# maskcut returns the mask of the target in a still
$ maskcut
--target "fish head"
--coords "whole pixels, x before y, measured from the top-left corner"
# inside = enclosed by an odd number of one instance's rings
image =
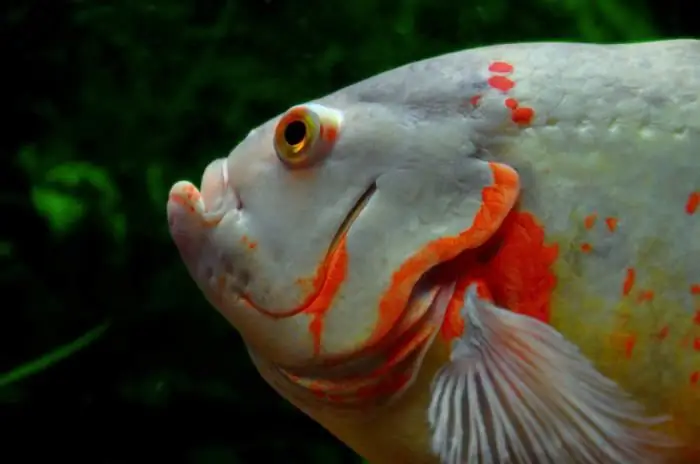
[[[492,235],[515,202],[519,187],[517,174],[507,166],[481,159],[474,126],[467,116],[437,112],[429,108],[333,97],[295,106],[250,132],[225,158],[214,160],[205,169],[199,189],[189,181],[176,182],[170,191],[167,208],[170,233],[192,278],[212,305],[238,330],[246,344],[259,355],[283,367],[302,367],[347,358],[382,343],[405,316],[409,301],[432,286],[420,284],[431,269],[469,248],[478,247]]]

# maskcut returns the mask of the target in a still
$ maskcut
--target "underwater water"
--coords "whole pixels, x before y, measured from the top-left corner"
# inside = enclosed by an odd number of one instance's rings
[[[467,2],[428,0],[310,2],[274,0],[182,1],[13,0],[3,3],[2,26],[6,82],[3,179],[0,256],[3,297],[0,314],[0,418],[0,462],[8,464],[49,457],[96,464],[159,461],[191,463],[358,463],[362,460],[322,428],[275,394],[254,369],[236,332],[203,298],[185,269],[168,234],[165,208],[168,190],[175,179],[197,178],[210,160],[225,155],[252,128],[295,103],[314,98],[401,64],[451,51],[494,43],[546,40],[624,42],[700,35],[688,2],[627,0],[478,0]]]

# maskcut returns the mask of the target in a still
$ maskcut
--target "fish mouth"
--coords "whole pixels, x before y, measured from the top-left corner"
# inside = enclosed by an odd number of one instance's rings
[[[313,304],[323,292],[328,280],[328,267],[333,257],[341,242],[348,232],[362,211],[364,210],[377,189],[376,182],[372,182],[353,205],[341,223],[329,245],[320,267],[315,281],[319,282],[314,291],[308,295],[300,305],[292,309],[286,310],[273,310],[261,307],[254,302],[250,296],[245,294],[241,295],[241,299],[249,306],[266,316],[276,319],[281,319],[294,316],[303,312]]]

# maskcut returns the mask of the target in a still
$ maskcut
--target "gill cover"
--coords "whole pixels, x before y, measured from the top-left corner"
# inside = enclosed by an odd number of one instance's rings
[[[515,202],[519,188],[518,176],[511,167],[477,158],[477,123],[447,107],[442,113],[417,106],[367,101],[337,94],[312,103],[296,106],[252,131],[224,160],[216,160],[205,170],[200,193],[190,182],[176,182],[169,196],[168,215],[172,235],[191,274],[211,303],[236,327],[248,345],[259,354],[282,366],[306,366],[348,356],[383,340],[401,318],[417,282],[429,269],[469,248],[478,247],[493,234]]]

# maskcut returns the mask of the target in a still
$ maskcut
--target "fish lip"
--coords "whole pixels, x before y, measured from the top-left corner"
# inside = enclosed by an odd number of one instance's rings
[[[228,169],[228,158],[224,158],[221,163],[221,168],[216,175],[218,179],[206,181],[203,179],[200,187],[200,191],[203,199],[204,207],[202,214],[205,218],[209,216],[214,218],[218,217],[220,221],[228,212],[233,211],[241,210],[243,206],[240,193],[236,187],[229,182]]]
[[[327,271],[328,265],[342,238],[345,237],[359,215],[366,207],[377,189],[376,182],[372,181],[348,212],[338,228],[331,241],[320,267],[323,271],[323,277],[319,286],[311,296],[306,298],[304,302],[295,308],[284,311],[275,311],[261,307],[254,302],[251,297],[244,293],[240,295],[241,300],[247,305],[266,316],[275,319],[283,319],[292,317],[303,312],[315,302],[319,297],[328,280],[328,275]]]

